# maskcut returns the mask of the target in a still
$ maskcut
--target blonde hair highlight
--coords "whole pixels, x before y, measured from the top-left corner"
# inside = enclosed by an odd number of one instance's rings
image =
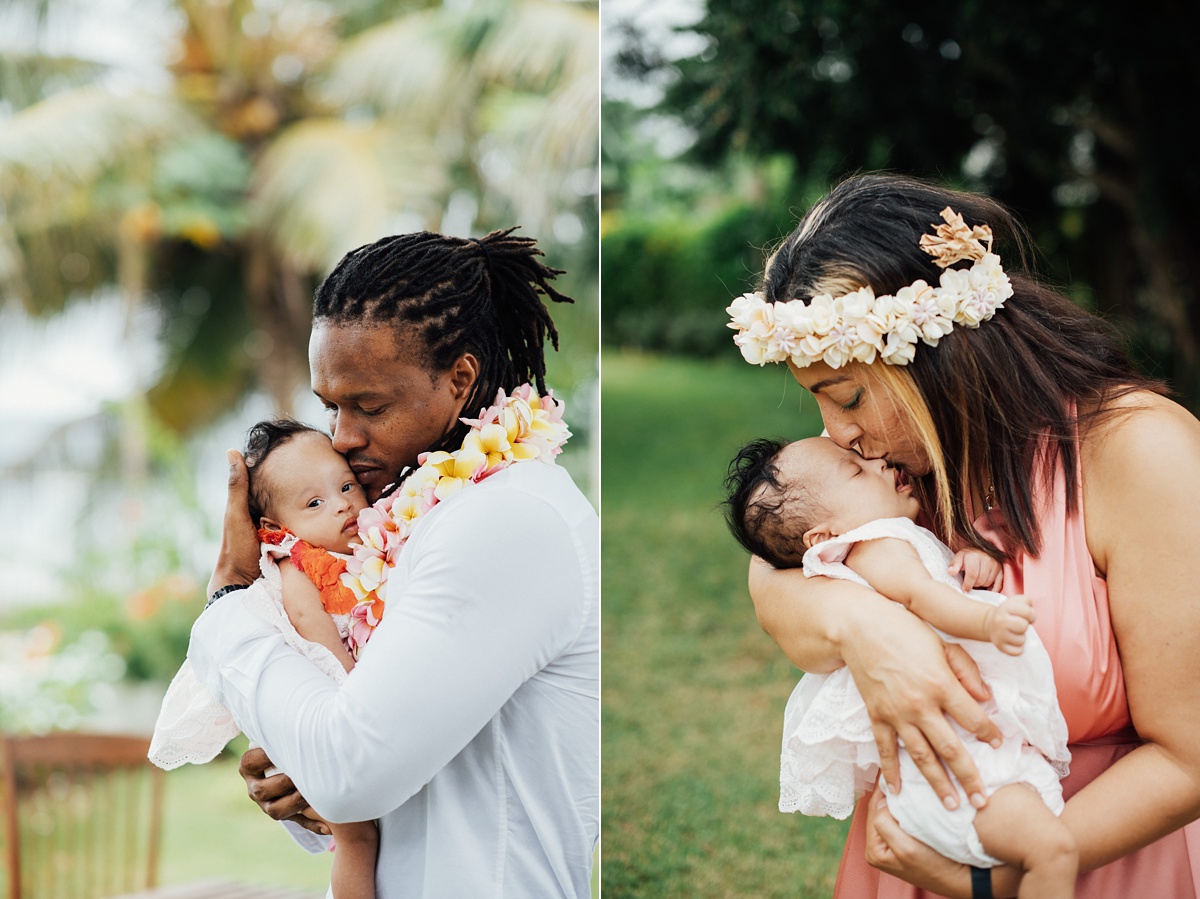
[[[950,542],[955,532],[954,497],[949,480],[944,451],[932,417],[923,396],[906,367],[876,364],[865,366],[868,376],[874,379],[883,390],[899,418],[909,422],[930,463],[933,482],[933,496],[929,495],[919,484],[912,485],[920,491],[921,507],[931,518],[936,530],[943,541]]]

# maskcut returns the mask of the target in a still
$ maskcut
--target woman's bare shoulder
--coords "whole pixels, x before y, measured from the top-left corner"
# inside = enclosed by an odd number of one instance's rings
[[[1200,421],[1182,405],[1168,398],[1146,391],[1138,391],[1110,401],[1102,414],[1081,438],[1081,452],[1085,468],[1106,470],[1113,466],[1125,466],[1138,462],[1160,467],[1170,459],[1185,460],[1200,451]]]
[[[1086,523],[1089,547],[1099,572],[1106,572],[1111,553],[1119,547],[1137,545],[1142,538],[1149,540],[1187,510],[1194,510],[1200,502],[1200,421],[1185,408],[1172,400],[1149,392],[1137,392],[1114,400],[1107,412],[1082,435],[1080,448]]]

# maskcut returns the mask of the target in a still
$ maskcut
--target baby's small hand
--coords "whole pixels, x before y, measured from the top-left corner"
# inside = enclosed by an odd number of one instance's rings
[[[1023,595],[1006,601],[992,609],[987,621],[987,632],[992,643],[1003,652],[1013,656],[1022,654],[1028,628],[1035,618],[1035,614],[1031,604]]]
[[[989,588],[997,592],[1002,591],[1003,581],[1003,565],[979,549],[965,549],[956,553],[947,571],[952,575],[963,574],[963,590],[968,591],[976,587]]]

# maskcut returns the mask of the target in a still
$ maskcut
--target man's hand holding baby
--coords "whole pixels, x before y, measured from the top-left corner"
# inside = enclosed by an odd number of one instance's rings
[[[207,587],[207,595],[223,587],[236,584],[251,585],[259,575],[260,544],[257,528],[248,511],[249,477],[244,457],[239,451],[230,449],[226,453],[229,464],[228,493],[217,564]]]
[[[270,817],[277,820],[291,820],[313,833],[326,835],[330,833],[328,826],[319,816],[309,816],[305,811],[310,808],[305,799],[296,789],[290,778],[284,773],[266,774],[274,766],[262,748],[252,747],[242,755],[239,765],[239,773],[246,782],[248,796]]]

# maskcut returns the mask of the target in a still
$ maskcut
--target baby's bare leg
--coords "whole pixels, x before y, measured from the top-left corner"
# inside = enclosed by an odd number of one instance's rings
[[[1024,871],[1018,891],[1018,899],[1070,899],[1076,894],[1074,889],[1078,870],[1078,852],[1074,839],[1069,831],[1044,803],[1034,788],[1024,784],[1014,784],[1001,788],[989,797],[986,807],[978,812],[975,818],[976,833],[987,853]]]
[[[329,825],[334,839],[334,855],[331,876],[331,886],[334,899],[375,899],[375,869],[378,847],[378,830],[374,821]]]

